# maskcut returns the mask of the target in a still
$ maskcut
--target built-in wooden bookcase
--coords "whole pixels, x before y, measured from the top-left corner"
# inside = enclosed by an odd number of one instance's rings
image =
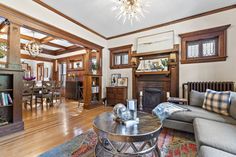
[[[88,109],[95,107],[100,104],[102,104],[102,98],[101,100],[102,94],[101,95],[102,89],[102,66],[101,68],[102,62],[102,50],[98,50],[95,52],[92,51],[88,49],[86,54],[85,57],[85,71],[83,85],[84,92],[83,93],[84,102],[84,106],[87,110]],[[93,65],[95,62],[97,69],[94,71],[92,67],[92,63]]]
[[[21,99],[21,95],[23,71],[19,70],[5,69],[0,69],[0,94],[4,93],[5,94],[9,94],[12,100],[12,104],[8,99],[9,103],[8,105],[3,105],[1,102],[0,111],[0,116],[2,120],[6,121],[7,122],[3,125],[0,124],[0,136],[2,136],[16,132],[24,129],[24,124],[22,120],[22,109],[21,104],[22,100]],[[1,98],[2,100],[2,95]]]

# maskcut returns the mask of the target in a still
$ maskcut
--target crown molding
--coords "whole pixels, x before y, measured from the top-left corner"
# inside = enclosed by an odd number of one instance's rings
[[[149,27],[141,29],[126,33],[114,36],[108,37],[107,36],[107,40],[109,40],[130,35],[137,33],[148,31],[154,29],[155,29],[166,26],[174,24],[183,22],[194,19],[210,15],[222,12],[229,10],[234,9],[236,8],[236,4],[232,5],[225,7],[213,10],[198,14],[175,20],[164,23]]]
[[[105,39],[107,39],[107,38],[99,33],[88,27],[84,25],[78,21],[64,14],[58,10],[52,7],[45,3],[41,0],[32,0],[35,2],[47,9],[59,15],[72,22],[78,25],[86,30],[95,34]]]
[[[183,22],[194,19],[210,15],[222,12],[229,10],[234,9],[236,8],[236,4],[235,4],[228,6],[212,10],[198,14],[182,18],[164,23],[141,29],[140,29],[133,31],[117,35],[108,37],[106,37],[103,35],[82,24],[78,21],[77,21],[70,17],[66,15],[52,7],[43,2],[41,1],[43,0],[32,0],[35,2],[44,7],[61,16],[74,23],[91,32],[107,40],[109,40],[126,36],[138,33],[147,31],[174,24]]]

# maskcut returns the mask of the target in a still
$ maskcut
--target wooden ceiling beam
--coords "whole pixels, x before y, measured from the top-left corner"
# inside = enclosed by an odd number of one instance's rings
[[[63,50],[65,50],[69,47],[62,46],[54,43],[48,42],[49,43],[44,43],[44,45],[47,45],[53,47],[59,48]],[[34,37],[32,37],[25,35],[22,34],[20,35],[21,39],[29,40],[29,41],[34,39],[32,38]],[[34,38],[35,40],[39,42],[40,42],[40,39]],[[1,34],[5,34],[7,33],[1,32],[0,33]]]
[[[79,47],[77,46],[75,47],[61,51],[57,50],[59,51],[54,51],[54,55],[60,55],[72,52],[79,51],[85,49],[83,47]]]
[[[53,40],[54,40],[54,38],[50,36],[47,36],[45,37],[41,39],[40,38],[40,43],[44,44],[49,42]]]
[[[53,47],[59,48],[64,50],[68,48],[67,47],[59,45],[54,43],[48,42],[44,43],[43,44]],[[21,39],[29,40],[33,40],[33,37],[32,37],[25,35],[21,34],[20,37],[21,35]],[[41,40],[36,38],[34,38],[36,41],[41,42]]]
[[[39,61],[52,62],[53,62],[53,59],[42,57],[33,57],[29,55],[25,54],[21,54],[21,58],[24,59],[34,60]]]

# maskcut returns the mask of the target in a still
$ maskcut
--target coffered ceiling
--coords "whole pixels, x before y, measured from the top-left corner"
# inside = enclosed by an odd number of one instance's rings
[[[24,51],[25,44],[33,40],[35,40],[41,43],[43,49],[42,53],[56,56],[59,55],[65,54],[71,52],[79,51],[84,49],[84,47],[80,45],[72,43],[63,39],[58,38],[38,31],[32,30],[28,28],[21,27],[20,30],[20,37],[21,49],[23,49]],[[7,43],[8,33],[8,23],[6,19],[2,17],[0,17],[0,42]]]
[[[103,37],[107,38],[146,28],[158,25],[172,21],[199,14],[213,10],[236,4],[236,0],[150,0],[151,6],[146,9],[150,12],[145,14],[145,18],[141,19],[141,22],[136,22],[132,25],[128,22],[124,24],[122,21],[117,21],[115,17],[116,13],[112,11],[112,7],[114,6],[114,2],[111,0],[61,0],[60,1],[54,0],[34,0],[34,1],[47,8],[81,26],[81,25],[88,30],[97,34]]]

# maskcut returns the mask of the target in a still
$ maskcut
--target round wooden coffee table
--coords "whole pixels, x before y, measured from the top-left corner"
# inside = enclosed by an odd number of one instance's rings
[[[161,131],[162,124],[158,118],[148,113],[138,112],[138,116],[140,120],[139,124],[128,127],[113,120],[114,118],[113,113],[105,112],[95,118],[93,125],[95,131],[98,136],[98,142],[95,151],[96,156],[102,156],[97,154],[102,151],[108,154],[118,156],[138,156],[147,154],[152,153],[156,156],[162,156],[157,144],[158,138]]]

